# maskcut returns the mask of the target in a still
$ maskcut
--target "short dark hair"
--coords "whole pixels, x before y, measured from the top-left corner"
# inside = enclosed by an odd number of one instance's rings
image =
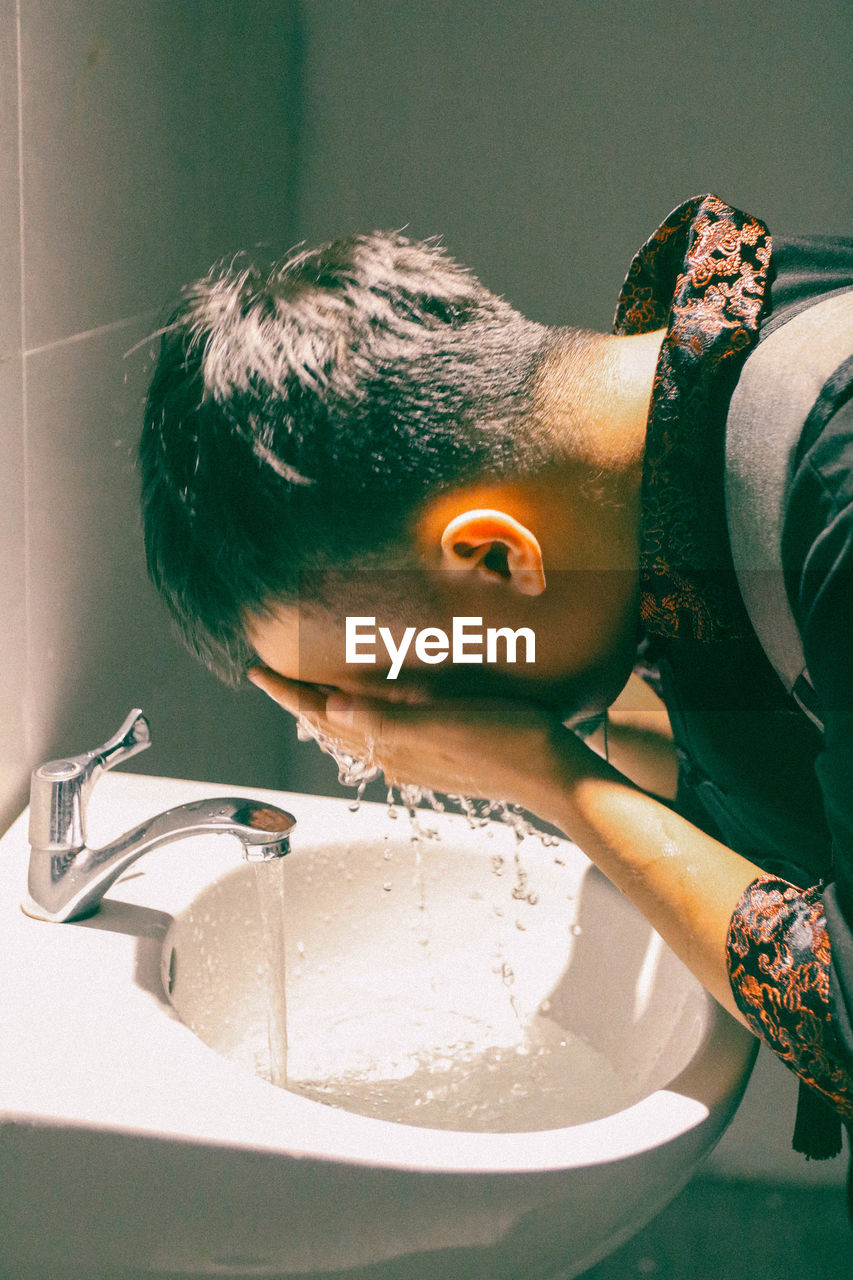
[[[394,548],[397,566],[405,566],[406,527],[419,502],[475,477],[496,478],[535,467],[542,445],[531,414],[536,374],[551,331],[526,319],[449,257],[436,241],[413,242],[399,234],[378,232],[296,251],[268,267],[239,256],[190,286],[162,332],[161,348],[146,405],[140,450],[144,531],[149,571],[192,651],[225,680],[238,679],[251,655],[244,634],[245,619],[276,601],[297,599],[303,572],[370,567]]]

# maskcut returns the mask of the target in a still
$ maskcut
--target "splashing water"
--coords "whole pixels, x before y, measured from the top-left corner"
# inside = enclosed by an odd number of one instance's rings
[[[356,1054],[350,1068],[330,1077],[325,1070],[325,1054],[310,1055],[310,1045],[303,1046],[305,1061],[291,1087],[306,1097],[359,1114],[410,1125],[480,1132],[526,1132],[583,1123],[628,1106],[634,1098],[610,1062],[581,1038],[543,1016],[536,1016],[521,1034],[490,1035],[490,1029],[462,1016],[429,1008],[412,1009],[410,1003],[404,1008],[357,1010],[326,1033],[337,1044],[347,1044],[349,1039],[371,1047],[360,1060]],[[399,1028],[401,1016],[421,1026],[407,1044],[400,1044]]]
[[[368,742],[367,758],[363,760],[344,750],[339,741],[324,733],[302,715],[297,720],[297,737],[304,742],[313,741],[333,759],[338,769],[338,780],[341,785],[356,788],[356,794],[349,806],[352,812],[358,811],[367,784],[381,776],[382,770],[373,757],[373,742]],[[503,800],[483,800],[479,802],[465,795],[450,795],[448,799],[459,807],[471,828],[485,827],[494,819],[512,827],[518,846],[529,836],[535,836],[544,847],[558,847],[559,838],[534,826],[518,806]],[[397,793],[410,822],[413,843],[425,839],[441,839],[437,831],[422,826],[418,810],[425,805],[435,813],[446,812],[446,806],[432,790],[412,784],[402,784],[398,788],[389,783],[386,798],[389,819],[397,819]],[[516,855],[516,866],[520,865]]]
[[[341,785],[357,788],[357,802],[359,802],[367,784],[380,776],[381,770],[373,760],[373,744],[368,741],[368,755],[366,760],[362,760],[345,751],[337,740],[324,733],[301,714],[297,719],[297,735],[299,740],[304,742],[313,741],[327,754],[331,756],[338,768],[338,780]]]

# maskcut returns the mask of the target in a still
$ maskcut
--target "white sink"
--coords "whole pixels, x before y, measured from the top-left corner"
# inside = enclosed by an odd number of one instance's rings
[[[756,1042],[714,1003],[629,905],[569,843],[547,849],[531,838],[520,847],[526,884],[519,886],[510,831],[470,831],[463,819],[424,817],[442,836],[411,846],[408,822],[370,804],[353,815],[344,801],[112,773],[97,786],[89,809],[90,843],[103,843],[164,807],[220,793],[266,797],[298,817],[289,858],[256,871],[231,838],[194,838],[147,854],[113,887],[92,919],[60,926],[30,919],[20,911],[28,856],[24,816],[0,843],[0,1123],[0,1273],[13,1280],[105,1280],[178,1275],[357,1280],[536,1280],[577,1275],[618,1244],[674,1196],[728,1124],[747,1080]],[[271,968],[266,950],[281,876],[287,968],[289,1090],[268,1083]]]

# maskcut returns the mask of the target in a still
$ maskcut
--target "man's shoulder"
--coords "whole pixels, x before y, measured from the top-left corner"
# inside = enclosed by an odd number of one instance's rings
[[[805,423],[798,446],[787,491],[781,549],[789,595],[802,633],[808,632],[812,615],[831,598],[841,595],[853,597],[853,355],[843,362],[825,383]],[[848,611],[843,618],[845,631],[851,620]]]
[[[804,676],[802,576],[806,566],[821,563],[824,575],[835,570],[823,554],[828,529],[844,510],[847,523],[853,513],[853,429],[848,418],[853,371],[853,287],[826,291],[776,329],[748,356],[731,399],[726,426],[726,503],[730,545],[742,596],[755,632],[786,687],[795,691]],[[836,545],[836,554],[849,564],[853,541],[849,529],[842,546]],[[789,608],[778,575],[784,570]]]
[[[781,504],[795,474],[808,456],[814,464],[816,447],[829,471],[838,448],[849,442],[848,406],[853,390],[853,282],[818,293],[778,314],[776,325],[768,325],[741,368],[729,406],[726,426],[727,499],[730,503],[742,487],[747,499],[751,493],[760,500],[772,480]]]
[[[815,235],[783,236],[773,235],[767,302],[760,326],[759,341],[763,340],[781,325],[828,294],[853,286],[853,238]]]

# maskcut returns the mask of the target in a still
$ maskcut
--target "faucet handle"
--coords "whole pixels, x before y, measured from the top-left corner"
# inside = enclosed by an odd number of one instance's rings
[[[140,708],[136,708],[131,711],[115,734],[102,745],[87,753],[101,769],[107,770],[125,762],[151,745],[151,735],[149,723]]]
[[[132,710],[115,734],[101,746],[76,756],[46,762],[33,770],[30,793],[29,836],[31,846],[58,852],[67,852],[85,845],[86,806],[92,788],[104,771],[128,760],[151,745],[150,726],[139,708]]]

